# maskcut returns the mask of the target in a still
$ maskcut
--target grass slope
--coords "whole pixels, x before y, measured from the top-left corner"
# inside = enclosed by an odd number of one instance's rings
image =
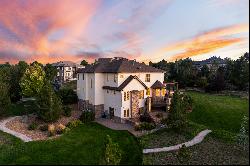
[[[118,142],[119,145],[123,152],[122,157],[121,164],[141,164],[142,160],[142,151],[135,137],[125,131],[115,131],[107,128],[95,123],[88,124],[82,125],[72,130],[68,133],[56,139],[44,141],[40,141],[24,143],[17,139],[7,134],[0,132],[0,165],[3,164],[103,164],[104,162],[105,139],[107,134],[110,135],[114,142]]]

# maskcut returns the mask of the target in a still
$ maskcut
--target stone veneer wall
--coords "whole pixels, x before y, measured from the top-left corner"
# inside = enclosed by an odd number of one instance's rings
[[[132,116],[130,117],[135,118],[139,118],[139,98],[140,92],[138,91],[131,91],[131,114]]]
[[[95,111],[95,117],[97,118],[101,117],[101,115],[104,110],[104,104],[98,105],[94,105],[90,104],[88,100],[81,100],[81,98],[78,102],[78,108],[79,110],[90,109],[94,111]]]

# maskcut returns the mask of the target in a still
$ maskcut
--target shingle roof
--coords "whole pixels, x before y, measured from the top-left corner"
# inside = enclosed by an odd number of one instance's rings
[[[130,75],[119,87],[113,87],[107,86],[103,86],[103,89],[113,90],[120,91],[124,89],[133,79],[135,79],[142,84],[145,88],[145,89],[149,88],[136,76],[134,76]]]
[[[151,88],[155,89],[160,88],[164,88],[165,87],[161,82],[157,80],[151,87]]]
[[[80,67],[82,66],[71,61],[59,61],[61,62],[52,63],[52,66],[57,66],[55,67],[63,66],[76,67]]]
[[[140,63],[133,60],[129,60],[124,58],[101,58],[95,63],[97,64],[87,65],[84,69],[80,69],[76,72],[81,73],[127,73],[146,72],[160,72],[162,73],[166,71],[161,70],[145,64],[144,63]]]

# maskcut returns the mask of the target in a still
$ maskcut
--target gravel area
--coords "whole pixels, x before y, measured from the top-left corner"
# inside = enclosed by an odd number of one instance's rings
[[[45,139],[57,137],[57,136],[52,137],[48,137],[48,131],[42,131],[38,128],[41,126],[45,124],[47,124],[36,117],[36,115],[27,115],[25,116],[17,117],[13,119],[6,123],[5,127],[11,130],[22,134],[32,139],[33,140],[45,140]],[[66,125],[69,122],[73,120],[78,119],[81,114],[81,111],[72,111],[71,115],[70,117],[66,117],[62,116],[59,120],[53,123],[49,123],[49,124],[53,124],[56,126],[60,124]],[[34,122],[36,122],[38,125],[37,129],[33,130],[28,130],[28,126]]]

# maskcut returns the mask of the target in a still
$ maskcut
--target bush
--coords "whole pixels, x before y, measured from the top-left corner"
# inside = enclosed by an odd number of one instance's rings
[[[157,113],[155,116],[158,118],[162,118],[163,117],[163,113]]]
[[[70,117],[71,115],[71,111],[72,111],[70,107],[68,106],[63,106],[63,115],[67,117]]]
[[[63,124],[59,124],[56,129],[56,133],[58,134],[62,134],[65,128],[66,128]]]
[[[74,128],[82,124],[83,123],[79,120],[75,120],[70,122],[69,122],[66,126],[71,129],[72,128]]]
[[[63,133],[68,133],[70,130],[70,128],[66,127],[63,131]]]
[[[77,103],[78,99],[76,92],[73,91],[73,89],[65,88],[60,89],[57,93],[57,94],[61,100],[62,100],[63,104],[72,104]]]
[[[48,125],[46,124],[41,126],[38,128],[42,131],[47,131],[48,129]]]
[[[122,151],[120,149],[118,144],[113,142],[110,136],[108,134],[107,136],[107,140],[105,152],[105,160],[107,165],[119,165],[122,157]]]
[[[0,115],[5,113],[7,109],[10,105],[11,104],[9,92],[8,87],[8,85],[2,82],[1,81],[0,79]]]
[[[143,122],[154,123],[154,120],[153,119],[147,111],[145,111],[144,114],[140,115],[139,120],[140,118],[140,122]]]
[[[49,136],[54,136],[56,133],[55,127],[52,123],[51,125],[48,125],[48,128]]]
[[[135,130],[137,131],[140,130],[151,130],[155,128],[156,127],[154,123],[152,123],[144,122],[140,124],[135,126]]]
[[[84,123],[87,123],[95,120],[95,115],[94,111],[83,111],[83,112],[79,119]]]
[[[34,130],[38,128],[38,124],[35,122],[34,122],[28,126],[28,130]]]

